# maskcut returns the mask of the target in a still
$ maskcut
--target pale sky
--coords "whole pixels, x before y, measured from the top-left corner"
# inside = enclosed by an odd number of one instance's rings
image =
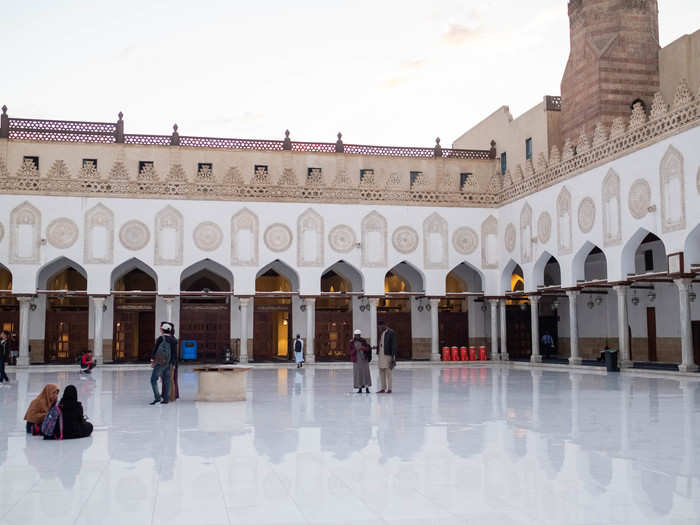
[[[287,127],[293,140],[334,142],[338,130],[346,143],[432,146],[437,135],[445,146],[501,105],[509,105],[514,117],[538,103],[544,94],[559,95],[559,84],[569,50],[566,0],[352,0],[185,1],[125,0],[116,1],[0,0],[1,104],[8,104],[10,116],[80,120],[114,121],[119,110],[125,112],[126,132],[168,134],[176,121],[182,135],[281,139]],[[661,46],[700,28],[700,0],[659,0]]]

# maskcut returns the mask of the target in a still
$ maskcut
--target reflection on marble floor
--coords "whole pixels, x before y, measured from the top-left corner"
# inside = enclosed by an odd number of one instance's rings
[[[700,508],[700,384],[691,381],[498,368],[443,368],[428,366],[395,371],[393,395],[353,394],[351,369],[255,369],[249,374],[247,403],[194,403],[197,377],[191,372],[181,372],[181,401],[165,406],[148,406],[150,388],[148,371],[98,370],[89,378],[75,373],[17,372],[10,387],[0,388],[0,524],[107,524],[379,523],[618,524],[699,523]],[[46,382],[75,385],[96,430],[90,439],[53,442],[25,436],[22,418],[29,402]]]

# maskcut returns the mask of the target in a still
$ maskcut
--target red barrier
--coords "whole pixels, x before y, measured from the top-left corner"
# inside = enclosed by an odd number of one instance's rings
[[[443,347],[442,350],[442,360],[445,361],[450,361],[450,348],[448,347]]]
[[[470,361],[474,361],[477,360],[477,356],[476,347],[474,346],[470,346],[469,349],[469,359]]]
[[[463,346],[461,347],[460,348],[460,357],[461,361],[467,361],[469,360],[467,347]]]
[[[485,361],[487,358],[486,347],[484,346],[480,346],[479,349],[479,360]]]
[[[460,359],[458,347],[454,346],[452,347],[451,348],[451,360],[454,361],[459,361]]]

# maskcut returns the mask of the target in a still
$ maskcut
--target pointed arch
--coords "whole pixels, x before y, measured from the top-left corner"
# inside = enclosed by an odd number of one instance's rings
[[[447,238],[448,228],[448,222],[439,214],[435,211],[423,221],[423,237],[424,259],[424,267],[427,269],[443,269],[447,268],[448,260],[448,242]]]
[[[524,263],[528,263],[532,262],[533,256],[532,237],[533,239],[532,220],[532,209],[528,203],[526,202],[523,207],[520,214],[520,239],[521,259]]]
[[[305,212],[298,217],[297,226],[297,264],[299,267],[308,266],[322,266],[324,262],[324,224],[323,217],[312,208],[308,208]]]
[[[557,198],[557,239],[558,251],[560,255],[565,254],[570,254],[572,251],[572,213],[571,209],[572,203],[571,194],[566,187],[563,186]]]
[[[158,212],[155,218],[155,224],[154,235],[155,239],[154,248],[155,252],[154,259],[154,265],[181,265],[183,260],[183,247],[184,219],[182,213],[170,205],[168,205]]]
[[[38,264],[40,261],[40,247],[41,225],[42,222],[41,213],[38,209],[27,201],[25,201],[13,209],[10,214],[10,245],[9,262],[16,264]]]
[[[134,257],[124,261],[112,270],[110,278],[110,286],[113,291],[115,288],[115,284],[122,278],[134,270],[139,270],[149,276],[153,281],[155,285],[155,290],[157,290],[158,278],[157,274],[154,269],[140,259]]]
[[[362,267],[368,267],[380,268],[387,266],[387,221],[382,215],[375,211],[372,211],[363,218],[361,224],[361,239]]]
[[[659,174],[660,185],[662,232],[666,233],[684,229],[686,225],[685,196],[684,179],[684,160],[681,152],[670,144],[660,163]]]
[[[446,279],[448,279],[451,275],[457,278],[465,284],[467,288],[463,291],[475,292],[478,291],[483,291],[485,279],[481,271],[472,265],[465,261],[462,261],[448,272]]]
[[[391,273],[401,278],[405,283],[409,289],[405,291],[414,292],[423,292],[425,288],[425,279],[423,273],[416,267],[407,261],[402,261],[390,269],[387,274]]]
[[[561,268],[559,262],[552,254],[544,250],[535,263],[533,273],[536,287],[543,286],[561,285]]]
[[[233,291],[234,287],[234,280],[232,272],[227,268],[221,264],[209,258],[205,258],[189,266],[183,270],[180,276],[180,289],[186,291],[196,284],[196,281],[201,278],[205,278],[215,283],[220,291]]]
[[[495,216],[489,215],[483,222],[481,226],[481,253],[482,267],[485,269],[494,269],[498,267],[498,221]]]
[[[607,280],[607,258],[604,252],[596,245],[586,240],[583,245],[574,256],[572,263],[572,277],[574,282],[582,281]]]
[[[512,259],[510,259],[504,268],[501,278],[502,291],[512,291],[514,288],[513,275],[517,273],[520,277],[519,281],[523,282],[523,290],[525,284],[522,269],[518,263]]]
[[[48,282],[60,272],[67,269],[72,269],[79,273],[87,282],[88,276],[87,271],[78,263],[64,256],[60,256],[42,266],[37,273],[37,290],[43,290],[47,289]]]
[[[0,263],[0,290],[12,290],[12,286],[13,276],[11,271],[4,264]]]
[[[341,259],[336,262],[327,268],[322,272],[321,279],[329,272],[334,272],[350,283],[352,292],[364,292],[364,278],[361,272],[347,261]]]
[[[298,273],[288,264],[278,259],[277,259],[260,268],[256,275],[256,279],[271,271],[272,271],[288,280],[292,291],[298,292],[300,283]]]
[[[661,257],[661,250],[657,250],[657,254],[664,260],[659,262],[659,257],[654,257],[654,271],[661,271],[666,268],[666,249],[664,243],[652,232],[644,228],[639,228],[628,240],[623,248],[620,260],[622,273],[620,274],[623,278],[630,274],[645,273],[643,262],[638,260],[638,252],[642,244],[656,238],[661,244],[663,254]]]
[[[614,170],[610,169],[603,180],[601,188],[604,241],[604,246],[610,246],[620,244],[622,239],[621,234],[621,212],[620,189],[620,178]]]
[[[687,272],[691,265],[700,265],[700,223],[688,234],[684,247],[685,270]]]
[[[114,212],[100,202],[86,212],[84,218],[84,260],[85,264],[111,264],[113,261],[114,243]]]

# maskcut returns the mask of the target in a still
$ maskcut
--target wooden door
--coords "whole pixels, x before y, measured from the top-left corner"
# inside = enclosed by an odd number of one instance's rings
[[[656,333],[655,307],[647,307],[646,311],[647,317],[647,334],[648,356],[648,361],[653,362],[657,361]]]
[[[438,315],[439,331],[439,347],[450,346],[469,346],[468,321],[468,316],[467,312],[440,312]]]
[[[75,363],[84,351],[88,350],[88,339],[89,313],[87,308],[76,310],[47,310],[46,315],[45,344],[45,361],[51,363]]]
[[[213,303],[209,304],[199,302],[195,304],[182,304],[180,312],[180,334],[179,341],[192,340],[197,341],[197,362],[223,362],[225,350],[230,346],[230,312],[228,304]]]
[[[694,360],[695,364],[700,364],[700,321],[691,321],[691,329],[693,340],[693,350]]]
[[[14,305],[6,305],[0,306],[0,330],[7,330],[10,334],[10,349],[15,352],[18,352],[19,336],[19,315],[18,306]],[[10,364],[15,364],[15,359],[14,356],[10,358]]]
[[[114,362],[127,362],[135,360],[134,349],[137,340],[138,332],[138,312],[135,311],[123,310],[116,308],[114,312],[113,345],[113,358]]]
[[[554,347],[553,345],[551,356],[556,356],[558,353],[558,322],[556,316],[539,316],[540,353],[545,356],[545,349],[541,343],[542,338],[545,334],[549,334],[552,338]]]
[[[516,358],[529,357],[531,354],[531,329],[530,308],[528,307],[523,311],[519,306],[506,306],[507,344],[508,354],[512,357]]]
[[[411,316],[411,312],[378,312],[378,322],[383,320],[395,331],[397,342],[397,359],[406,360],[412,359],[412,343]],[[377,338],[382,334],[378,331]]]
[[[139,336],[138,341],[137,360],[147,362],[150,360],[153,350],[156,337],[155,320],[155,311],[138,311]]]
[[[272,360],[274,353],[274,343],[273,338],[274,326],[274,317],[273,312],[267,311],[256,311],[254,313],[253,358],[256,362]]]
[[[315,315],[315,355],[317,360],[322,361],[348,361],[349,357],[347,351],[348,342],[352,339],[352,311],[336,311],[328,310],[326,311],[317,311]]]

